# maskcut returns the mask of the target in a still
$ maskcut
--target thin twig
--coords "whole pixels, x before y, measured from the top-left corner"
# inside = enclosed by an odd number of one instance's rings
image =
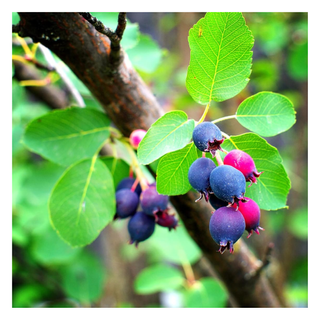
[[[126,13],[119,13],[118,20],[118,24],[115,32],[109,28],[104,26],[102,22],[88,12],[79,12],[80,15],[85,19],[99,32],[105,35],[110,39],[111,43],[110,61],[113,66],[117,67],[121,62],[121,57],[120,50],[121,48],[120,43],[122,39],[123,34],[126,27]]]

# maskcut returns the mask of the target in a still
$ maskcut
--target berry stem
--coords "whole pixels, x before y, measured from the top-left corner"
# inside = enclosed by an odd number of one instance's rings
[[[204,121],[207,114],[209,110],[210,104],[209,102],[206,106],[204,111],[200,119],[197,124],[197,125],[203,122]]]
[[[214,124],[222,121],[232,119],[236,119],[237,117],[237,115],[235,114],[233,115],[227,116],[220,118],[217,119],[212,121],[213,124],[214,122]]]
[[[217,151],[216,154],[216,159],[218,163],[219,166],[224,165],[224,164],[220,155],[219,151]]]
[[[139,179],[137,178],[136,178],[134,183],[133,184],[131,188],[131,191],[134,192],[136,188],[139,183]]]

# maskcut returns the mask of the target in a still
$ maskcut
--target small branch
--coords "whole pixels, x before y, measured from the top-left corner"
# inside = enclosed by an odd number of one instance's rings
[[[88,12],[80,12],[79,14],[85,19],[92,25],[94,26],[97,31],[105,35],[110,39],[111,43],[110,61],[112,65],[116,67],[122,62],[120,58],[121,58],[120,49],[121,49],[120,44],[124,31],[126,27],[126,13],[119,13],[118,20],[118,24],[115,32],[109,28],[104,26],[104,24],[95,17],[94,17]]]

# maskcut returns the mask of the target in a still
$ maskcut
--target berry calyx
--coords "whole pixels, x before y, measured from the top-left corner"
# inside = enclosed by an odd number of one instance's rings
[[[211,159],[207,158],[199,158],[193,162],[190,167],[188,173],[188,179],[191,186],[200,193],[200,197],[196,201],[196,202],[200,200],[204,197],[207,202],[209,198],[209,193],[212,192],[209,179],[212,170],[216,168],[215,163]]]
[[[227,165],[221,165],[216,168],[211,172],[210,177],[210,184],[212,192],[221,200],[228,202],[228,207],[236,203],[238,207],[239,201],[245,201],[244,196],[246,185],[246,181],[242,173],[238,170],[231,166]]]
[[[260,222],[260,209],[257,203],[253,200],[249,198],[244,198],[248,201],[244,202],[240,202],[238,210],[240,211],[244,218],[245,219],[246,227],[245,229],[249,232],[247,238],[249,238],[253,233],[254,232],[259,235],[259,229],[264,230],[263,228],[259,226]]]
[[[137,149],[139,144],[143,138],[146,134],[147,133],[146,130],[140,129],[138,129],[131,132],[129,139],[131,146],[135,149]]]
[[[213,123],[208,121],[204,121],[196,126],[193,132],[193,139],[194,143],[198,149],[204,152],[210,152],[214,158],[216,151],[217,150],[222,150],[220,146],[224,139],[222,136],[220,129],[214,124]]]
[[[114,219],[118,218],[123,219],[133,215],[136,211],[138,207],[139,203],[139,198],[136,192],[134,192],[129,189],[120,189],[120,190],[116,192],[116,213]]]
[[[142,210],[148,215],[154,216],[158,211],[163,211],[167,208],[169,200],[169,198],[167,195],[163,195],[158,193],[155,184],[154,186],[150,186],[145,190],[141,193],[140,200]]]
[[[263,172],[258,172],[256,168],[255,164],[251,156],[245,152],[244,151],[235,149],[231,151],[226,155],[224,159],[224,163],[225,165],[229,165],[237,169],[242,172],[245,177],[246,181],[250,181],[251,182],[249,186],[250,187],[253,183],[257,183],[257,179],[261,174]]]
[[[150,237],[153,233],[155,229],[155,218],[149,215],[148,215],[141,211],[137,211],[130,219],[128,225],[128,230],[130,237],[129,245],[135,243],[136,248],[140,242],[144,241]]]
[[[209,230],[212,237],[215,242],[220,246],[218,251],[222,254],[225,250],[229,250],[231,254],[235,251],[233,246],[240,238],[245,230],[245,221],[243,216],[241,212],[232,207],[221,207],[214,212],[211,217],[209,224]]]

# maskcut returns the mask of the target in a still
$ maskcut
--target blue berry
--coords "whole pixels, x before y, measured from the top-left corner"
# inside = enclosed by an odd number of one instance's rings
[[[139,203],[139,198],[136,192],[131,191],[131,189],[122,189],[116,192],[116,214],[115,218],[122,218],[120,219],[126,218],[133,215],[136,211],[138,207]]]
[[[232,254],[234,250],[233,246],[239,239],[245,231],[245,221],[243,216],[241,212],[232,207],[221,207],[214,212],[211,217],[209,224],[209,230],[212,237],[215,242],[220,246],[219,251],[222,254],[227,248]]]
[[[188,174],[188,179],[191,186],[200,193],[200,198],[195,201],[198,201],[203,198],[204,195],[206,201],[208,201],[209,195],[211,191],[210,182],[209,180],[210,176],[212,170],[216,168],[215,164],[211,159],[202,157],[196,160],[192,163],[189,169]]]
[[[149,188],[143,191],[140,198],[141,207],[144,212],[148,215],[152,215],[151,216],[155,215],[158,211],[162,211],[167,209],[169,198],[167,195],[162,195],[157,192],[156,187],[157,186],[149,186]]]
[[[226,207],[228,204],[228,202],[222,200],[217,197],[213,194],[210,194],[209,197],[209,202],[214,209],[218,209],[222,207]]]
[[[222,136],[220,129],[214,124],[212,122],[206,121],[201,123],[196,126],[193,132],[193,139],[194,143],[198,149],[204,152],[211,152],[212,156],[216,156],[215,155],[216,150],[221,150],[220,144],[225,140]]]
[[[131,188],[135,181],[135,178],[128,177],[123,179],[119,182],[119,183],[116,188],[116,191],[123,189],[131,189]],[[138,184],[134,191],[140,196],[140,195],[142,191],[140,184]]]
[[[130,219],[128,225],[128,231],[130,235],[130,239],[129,243],[131,244],[135,243],[136,247],[138,246],[139,242],[145,241],[147,239],[152,235],[155,229],[155,218],[149,215],[148,215],[141,211],[137,211]]]
[[[238,204],[240,200],[245,202],[244,195],[246,187],[246,181],[244,175],[238,170],[231,166],[227,165],[221,165],[212,171],[210,175],[210,185],[212,190],[216,197],[217,197],[221,200],[225,201],[232,205],[234,203]]]

